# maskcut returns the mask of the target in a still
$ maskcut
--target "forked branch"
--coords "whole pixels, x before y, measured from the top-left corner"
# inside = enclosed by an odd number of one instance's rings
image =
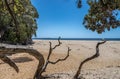
[[[48,63],[53,64],[55,64],[61,61],[65,61],[69,56],[69,52],[72,50],[68,47],[68,51],[66,57],[62,58],[64,59],[59,59],[54,62],[53,62],[49,60]]]
[[[52,48],[52,44],[53,43],[49,42],[50,44],[49,53],[45,64],[43,68],[43,71],[41,72],[45,72],[46,68],[47,68],[48,64],[55,64],[61,61],[62,61],[66,60],[69,56],[69,52],[72,50],[68,47],[68,49],[67,56],[62,59],[59,59],[54,62],[50,61],[50,57],[54,49],[58,47],[62,44],[60,41],[60,36],[58,39],[58,44],[53,47]]]
[[[72,50],[68,47],[67,55],[62,59],[59,59],[54,62],[50,61],[50,57],[54,49],[58,47],[63,43],[60,42],[60,38],[58,38],[58,44],[53,47],[52,48],[52,44],[53,43],[49,42],[50,43],[49,54],[48,54],[46,62],[45,61],[43,55],[38,51],[34,49],[26,48],[22,47],[24,48],[8,48],[3,46],[2,48],[0,45],[0,59],[4,61],[4,62],[8,64],[16,70],[16,72],[19,72],[19,70],[17,66],[11,59],[6,56],[6,55],[10,55],[20,53],[27,53],[35,57],[39,62],[37,69],[33,78],[34,79],[44,79],[44,77],[42,75],[43,71],[44,73],[48,65],[49,64],[55,64],[61,61],[62,61],[66,60],[69,56],[69,52]]]
[[[88,58],[87,58],[81,62],[79,67],[74,77],[74,79],[80,79],[79,76],[79,75],[81,72],[81,71],[83,64],[93,59],[98,57],[99,55],[99,45],[103,44],[107,41],[102,41],[104,42],[98,42],[96,46],[96,53],[92,56]]]
[[[59,36],[58,40],[58,44],[53,47],[52,50],[54,50],[54,49],[62,44],[62,42],[60,42],[60,38],[61,39]]]

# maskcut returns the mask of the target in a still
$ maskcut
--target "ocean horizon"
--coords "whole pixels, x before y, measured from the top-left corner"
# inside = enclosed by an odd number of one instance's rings
[[[120,41],[120,38],[62,38],[59,40],[84,40],[91,41],[100,40],[113,41]],[[58,38],[31,38],[34,40],[58,40]]]

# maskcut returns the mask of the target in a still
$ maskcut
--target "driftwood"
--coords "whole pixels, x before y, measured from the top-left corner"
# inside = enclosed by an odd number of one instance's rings
[[[0,49],[0,59],[4,61],[4,62],[8,64],[12,67],[14,68],[17,73],[19,72],[19,68],[18,67],[11,59],[7,57],[7,55],[11,55],[21,53],[27,53],[35,57],[39,62],[37,69],[33,78],[34,79],[44,79],[44,77],[42,75],[43,71],[44,73],[48,65],[49,64],[55,64],[61,61],[62,61],[66,60],[69,56],[69,52],[72,50],[68,47],[67,55],[62,59],[59,59],[54,62],[50,61],[50,57],[54,49],[62,44],[60,41],[60,37],[58,40],[58,44],[53,47],[52,48],[52,43],[50,42],[49,41],[50,45],[49,52],[46,62],[45,61],[43,55],[38,51],[34,49],[30,48],[19,47],[15,48],[14,47],[10,48],[11,47],[1,46]]]
[[[81,62],[77,71],[76,74],[75,74],[73,79],[82,79],[78,77],[80,76],[78,75],[80,75],[83,64],[84,64],[89,61],[93,59],[98,57],[99,55],[99,45],[103,44],[107,41],[102,41],[104,42],[98,42],[96,46],[96,53],[92,56],[88,58],[87,58]]]

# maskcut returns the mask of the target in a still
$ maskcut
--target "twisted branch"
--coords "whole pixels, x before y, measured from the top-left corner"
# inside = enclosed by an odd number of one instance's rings
[[[86,59],[81,62],[79,67],[74,77],[74,79],[81,79],[79,78],[78,77],[81,72],[81,71],[83,64],[93,59],[98,57],[99,55],[99,45],[103,44],[107,41],[102,41],[104,42],[98,42],[96,46],[96,53],[92,56]]]
[[[46,69],[49,63],[50,55],[51,57],[52,52],[54,49],[62,44],[60,41],[60,36],[58,39],[58,44],[53,47],[52,48],[52,44],[53,43],[49,42],[50,47],[49,50],[49,54],[48,54],[46,62],[43,68],[43,71],[41,72],[45,72]]]
[[[3,54],[0,54],[0,59],[4,62],[8,64],[12,67],[13,67],[18,74],[19,70],[17,66],[10,58]]]
[[[60,41],[61,38],[59,36],[58,40],[58,44],[53,47],[52,50],[54,50],[54,49],[62,44]]]
[[[56,60],[55,62],[50,61],[50,57],[54,49],[58,47],[62,44],[60,41],[60,36],[58,39],[58,44],[53,47],[52,48],[52,44],[53,43],[49,42],[50,45],[49,52],[45,65],[44,65],[42,73],[45,72],[46,68],[47,68],[48,64],[55,64],[61,61],[62,61],[66,60],[69,56],[69,52],[72,50],[68,47],[68,49],[67,56],[65,58]]]
[[[69,52],[72,50],[68,47],[68,51],[66,57],[62,58],[64,59],[59,59],[54,62],[53,62],[49,60],[48,63],[53,64],[55,64],[61,61],[62,61],[66,60],[69,56]]]
[[[28,48],[12,48],[0,47],[0,59],[1,59],[6,63],[8,64],[16,70],[16,72],[19,72],[19,70],[16,64],[5,55],[9,55],[7,54],[11,55],[19,53],[27,53],[35,57],[39,62],[38,66],[33,79],[39,79],[43,76],[41,74],[43,66],[44,66],[45,61],[43,55],[38,52],[37,50]]]
[[[52,44],[53,43],[49,42],[50,44],[49,53],[45,64],[45,61],[43,55],[38,52],[38,51],[34,49],[21,47],[22,48],[18,47],[20,48],[9,48],[2,46],[0,46],[0,59],[1,59],[6,63],[8,64],[16,70],[16,72],[19,72],[19,70],[16,64],[10,59],[5,55],[11,55],[19,53],[27,53],[35,57],[39,62],[37,69],[33,78],[34,79],[44,79],[44,77],[42,75],[43,71],[44,73],[48,65],[49,64],[55,64],[61,61],[62,61],[66,60],[69,56],[69,52],[72,50],[68,47],[67,55],[62,59],[59,59],[54,62],[50,61],[50,57],[54,49],[58,47],[63,43],[60,42],[60,38],[58,38],[58,44],[53,47],[52,48]]]

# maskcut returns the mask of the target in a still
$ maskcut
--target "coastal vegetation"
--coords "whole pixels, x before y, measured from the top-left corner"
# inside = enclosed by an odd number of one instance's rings
[[[3,42],[1,41],[7,42],[13,44],[18,44],[16,43],[23,44],[27,44],[32,43],[32,36],[34,35],[36,36],[37,25],[36,20],[39,16],[39,15],[35,7],[32,5],[30,0],[23,0],[25,1],[17,0],[3,0],[1,1],[0,2],[0,41]],[[90,7],[88,12],[89,13],[85,15],[83,20],[83,24],[85,27],[85,28],[90,30],[95,31],[100,34],[106,31],[106,28],[109,32],[111,28],[116,28],[120,26],[120,22],[119,18],[116,17],[119,16],[120,5],[120,1],[118,0],[86,0],[88,4]],[[78,0],[77,2],[78,8],[82,8],[82,0]]]
[[[119,15],[120,5],[120,1],[118,0],[87,0],[87,2],[90,7],[89,12],[88,10],[88,14],[86,14],[83,21],[83,26],[84,24],[85,28],[90,30],[95,31],[99,34],[102,34],[100,33],[105,32],[106,28],[109,32],[111,28],[114,29],[118,27],[120,27],[120,19],[117,18],[118,15],[119,17],[118,13]],[[78,76],[82,73],[80,73],[83,65],[84,64],[89,61],[93,59],[94,59],[99,56],[99,45],[102,44],[103,44],[107,41],[103,40],[105,41],[99,43],[99,42],[97,43],[96,48],[96,53],[90,57],[87,58],[81,62],[77,71],[75,75],[74,74],[74,79],[79,79],[80,77]],[[81,8],[82,6],[82,0],[78,0],[78,8]]]
[[[23,45],[31,44],[32,42],[32,36],[34,35],[36,36],[37,25],[36,20],[39,16],[37,11],[33,5],[32,5],[30,0],[3,0],[1,1],[0,2],[0,41],[2,42],[14,44],[25,44]],[[88,14],[86,14],[83,20],[83,24],[85,27],[85,28],[90,30],[95,31],[99,34],[106,31],[106,28],[109,32],[112,27],[114,29],[120,26],[120,22],[119,18],[116,17],[119,16],[120,5],[120,1],[118,0],[87,0],[87,2],[90,7]],[[62,61],[66,60],[69,56],[69,52],[72,50],[68,47],[67,54],[63,59],[59,59],[54,62],[52,61],[50,61],[50,57],[54,49],[55,49],[61,45],[60,38],[58,40],[58,44],[53,47],[51,42],[49,42],[49,50],[48,55],[46,61],[41,53],[34,49],[24,48],[12,48],[0,47],[0,59],[7,63],[17,71],[15,72],[19,72],[19,69],[15,63],[8,57],[7,58],[8,53],[10,55],[23,52],[27,53],[35,57],[39,62],[38,67],[36,71],[33,79],[41,79],[43,78],[42,73],[45,72],[48,65],[49,64],[55,64],[61,61]],[[84,63],[88,62],[88,61],[93,59],[99,56],[99,45],[103,44],[107,41],[102,41],[104,42],[98,42],[96,46],[96,53],[92,56],[86,59],[81,62],[77,71],[74,77],[74,79],[80,79],[79,75],[81,74],[81,69]],[[78,8],[82,8],[82,0],[78,0]]]
[[[32,43],[32,36],[34,35],[36,36],[37,25],[36,22],[36,18],[40,17],[39,16],[37,11],[31,3],[31,1],[29,0],[1,0],[0,3],[0,40],[1,42],[5,42],[13,44],[25,44]]]
[[[90,7],[87,14],[84,16],[83,25],[84,25],[86,29],[88,29],[92,31],[96,31],[98,34],[102,34],[101,33],[106,31],[106,28],[109,32],[111,30],[109,29],[114,29],[120,26],[120,19],[116,17],[119,16],[120,12],[119,14],[120,6],[120,1],[118,0],[86,0],[88,4]],[[82,8],[82,0],[78,0],[78,8]]]

